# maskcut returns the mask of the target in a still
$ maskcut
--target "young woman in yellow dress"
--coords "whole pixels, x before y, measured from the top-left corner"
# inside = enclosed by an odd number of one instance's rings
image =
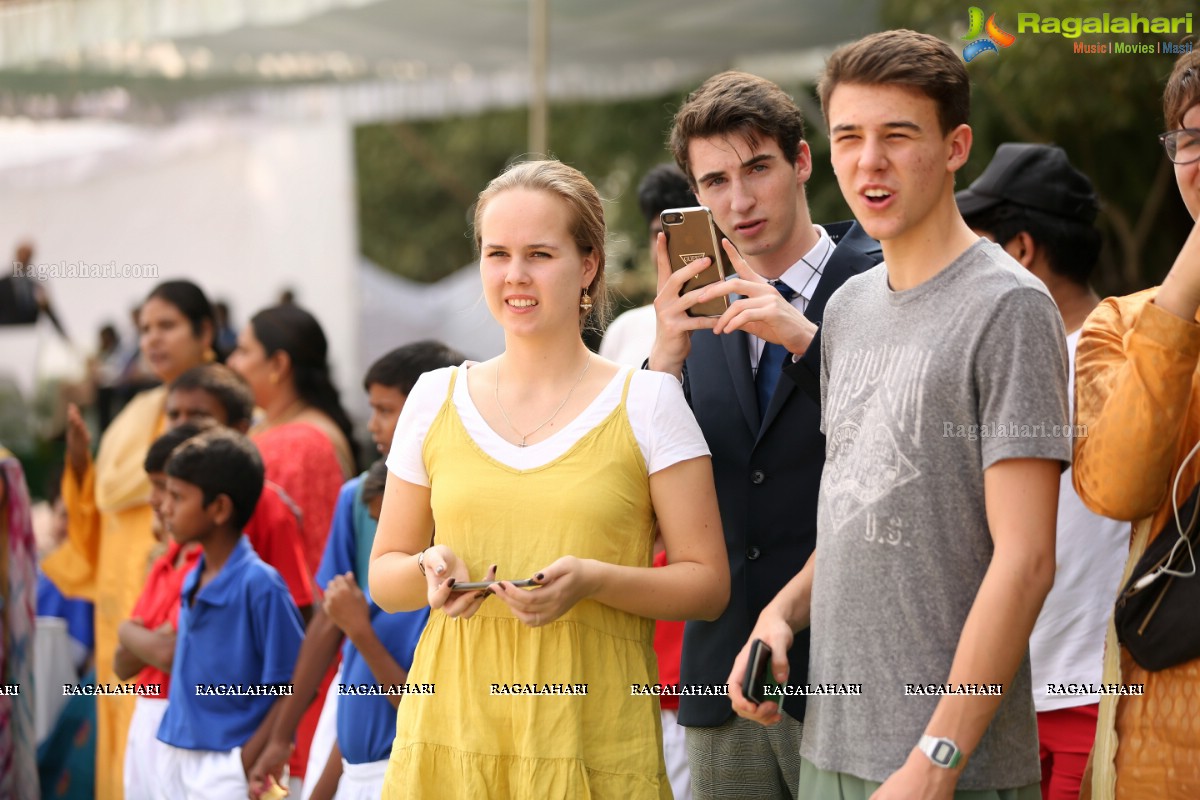
[[[433,694],[408,694],[399,705],[396,740],[384,788],[384,798],[475,797],[670,798],[671,790],[663,767],[658,701],[637,691],[656,680],[652,619],[716,619],[728,602],[729,576],[707,447],[676,379],[668,375],[620,367],[589,352],[580,334],[590,314],[604,305],[604,221],[600,197],[581,172],[555,161],[519,163],[492,181],[479,197],[474,224],[486,302],[505,332],[506,351],[488,362],[427,373],[413,389],[397,426],[382,514],[371,557],[370,588],[375,602],[389,612],[433,606],[409,676],[410,684],[433,684]],[[670,566],[651,570],[656,522],[666,544]],[[503,578],[484,590],[455,591],[455,583]],[[530,578],[534,588],[515,587],[513,580]]]

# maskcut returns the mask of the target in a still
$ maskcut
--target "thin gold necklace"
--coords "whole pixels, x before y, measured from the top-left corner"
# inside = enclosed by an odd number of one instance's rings
[[[262,433],[266,431],[286,424],[294,420],[310,408],[309,404],[301,398],[297,398],[277,415],[274,419],[264,418],[259,424],[255,426],[255,433]]]
[[[506,423],[521,439],[518,446],[524,448],[528,437],[533,435],[552,421],[567,403],[575,390],[582,381],[591,365],[591,357],[590,352],[586,363],[578,378],[562,401],[548,418],[532,430],[524,434],[518,429],[513,424],[502,405],[499,398],[499,385],[500,365],[497,361],[497,373],[494,385],[494,393],[495,401]]]

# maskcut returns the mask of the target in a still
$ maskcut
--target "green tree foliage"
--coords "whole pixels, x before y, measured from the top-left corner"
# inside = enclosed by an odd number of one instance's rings
[[[1017,16],[1040,4],[1043,16],[1093,16],[1106,12],[1113,15],[1178,16],[1194,10],[1185,0],[1111,0],[1059,0],[1052,4],[997,0],[981,8],[1018,39],[1011,47],[979,56],[966,65],[973,81],[972,125],[975,135],[972,157],[957,181],[963,188],[980,173],[1000,143],[1015,140],[1063,145],[1074,163],[1094,180],[1102,199],[1101,226],[1106,242],[1094,281],[1101,294],[1125,293],[1157,283],[1167,271],[1192,224],[1178,198],[1171,168],[1154,136],[1162,130],[1161,89],[1176,57],[1170,55],[1084,54],[1074,52],[1074,42],[1160,42],[1162,34],[1114,35],[1085,34],[1073,40],[1056,34],[1018,33]],[[457,119],[372,125],[358,129],[355,136],[361,246],[365,255],[392,271],[416,281],[435,281],[474,260],[469,221],[475,196],[508,162],[526,153],[527,111],[519,108]],[[608,202],[610,281],[621,309],[647,302],[655,291],[644,224],[636,205],[636,183],[649,167],[671,158],[664,145],[672,115],[688,90],[664,96],[611,103],[557,104],[550,111],[550,150],[557,157],[585,171]],[[785,86],[805,111],[815,170],[806,191],[815,221],[848,219],[848,210],[830,170],[828,142],[811,84]],[[959,48],[966,44],[968,5],[956,0],[883,0],[883,25],[932,32]]]
[[[469,226],[477,193],[511,161],[526,155],[527,111],[523,109],[491,112],[473,117],[413,123],[401,122],[361,127],[355,132],[361,246],[365,255],[388,269],[413,280],[428,282],[440,279],[475,259]],[[550,148],[553,155],[587,174],[606,201],[606,214],[610,229],[609,270],[618,277],[644,260],[646,233],[636,202],[636,186],[645,170],[669,158],[664,142],[677,97],[661,97],[615,103],[556,105],[550,111]],[[633,296],[625,305],[644,300],[648,283],[645,276],[626,281]]]
[[[401,122],[360,127],[355,134],[361,247],[366,257],[411,280],[432,283],[475,259],[469,230],[476,193],[510,161],[526,154],[527,111],[520,109],[462,118],[422,122]],[[656,281],[650,263],[646,226],[636,203],[636,187],[643,174],[656,164],[672,160],[665,144],[674,112],[692,87],[672,95],[613,103],[558,104],[550,110],[551,153],[586,173],[606,200],[606,214],[610,229],[609,272],[619,311],[652,300]],[[848,212],[829,170],[828,145],[811,87],[786,87],[805,108],[816,167],[809,193],[815,219],[847,219]]]
[[[1019,33],[1017,14],[1035,11],[1043,16],[1072,17],[1118,16],[1173,17],[1195,11],[1195,4],[1177,0],[1110,0],[1058,0],[1052,4],[997,0],[978,4],[987,16],[993,15],[1001,29],[1018,37],[1013,45],[996,53],[983,53],[966,65],[973,84],[972,126],[975,136],[971,160],[960,174],[959,185],[964,187],[980,173],[999,144],[1008,141],[1053,143],[1064,147],[1074,164],[1091,177],[1101,197],[1102,209],[1099,221],[1106,243],[1093,283],[1102,294],[1127,293],[1159,282],[1168,270],[1192,224],[1178,196],[1171,167],[1155,137],[1164,127],[1161,104],[1162,88],[1177,56],[1164,54],[1075,53],[1075,43],[1189,41],[1193,38],[1158,34],[1083,34],[1074,39],[1051,33]],[[947,0],[884,0],[883,21],[888,28],[904,27],[932,33],[961,48],[966,42],[969,3]]]

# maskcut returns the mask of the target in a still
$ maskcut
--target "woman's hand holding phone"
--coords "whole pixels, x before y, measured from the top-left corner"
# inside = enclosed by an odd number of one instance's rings
[[[563,556],[534,576],[533,581],[538,588],[531,590],[516,588],[512,581],[498,581],[489,590],[508,605],[518,619],[531,627],[538,627],[552,622],[565,614],[581,600],[591,595],[590,576],[586,560],[571,556]]]
[[[427,594],[430,607],[434,609],[440,609],[448,616],[456,618],[469,618],[477,611],[480,605],[487,597],[488,591],[456,592],[452,591],[456,583],[469,581],[470,575],[466,565],[460,561],[450,548],[445,545],[436,545],[425,550],[423,562],[427,584]],[[489,569],[486,578],[490,580],[495,579],[497,566],[493,564]]]

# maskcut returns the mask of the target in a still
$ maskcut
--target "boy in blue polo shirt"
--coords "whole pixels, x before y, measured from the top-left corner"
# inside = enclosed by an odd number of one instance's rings
[[[290,679],[303,634],[301,617],[280,575],[258,557],[241,531],[253,512],[263,488],[263,466],[257,449],[245,436],[229,430],[208,430],[180,446],[166,463],[167,493],[162,513],[170,534],[181,544],[194,541],[203,546],[203,556],[183,584],[168,706],[157,735],[165,745],[158,767],[157,795],[164,800],[184,797],[223,800],[248,796],[247,769],[261,747],[282,693],[290,691]]]
[[[359,586],[351,563],[329,548],[317,574],[317,582],[325,586],[324,612],[345,635],[341,676],[337,684],[336,743],[310,800],[374,800],[380,796],[395,734],[396,711],[403,696],[413,687],[406,686],[407,671],[429,614],[428,608],[394,614],[384,613]],[[372,521],[378,521],[388,469],[383,458],[373,464],[362,481],[361,497]]]
[[[335,577],[349,573],[365,597],[372,623],[362,631],[368,644],[349,639],[343,647],[344,653],[370,651],[381,639],[389,653],[405,653],[403,641],[394,641],[387,628],[375,624],[383,614],[366,596],[369,557],[375,535],[377,514],[372,517],[365,494],[366,473],[348,480],[339,493],[330,532],[316,582],[324,591]],[[288,756],[301,714],[315,696],[322,676],[336,657],[344,640],[342,631],[319,602],[310,621],[293,678],[294,695],[283,704],[266,747],[249,774],[253,789],[265,784],[268,776],[278,776]],[[391,445],[399,415],[412,388],[423,372],[463,363],[464,355],[437,341],[428,340],[404,345],[389,352],[370,365],[363,382],[372,412],[367,425],[377,450],[385,458]],[[331,760],[330,753],[334,729],[341,736],[338,707],[347,678],[336,679],[330,688],[312,746],[305,781],[299,800],[321,796],[314,787],[329,761],[336,767],[344,757],[348,763],[358,764],[359,752],[352,743],[349,754],[335,750]],[[395,714],[390,710],[389,731],[375,730],[369,751],[386,760],[394,734]],[[339,786],[336,769],[331,772],[327,785]],[[347,783],[358,783],[358,769],[351,769]],[[409,665],[412,651],[409,646],[406,659],[398,655],[393,659]],[[373,680],[379,684],[390,683],[384,675],[376,674]],[[371,698],[389,709],[386,697],[375,696]],[[327,739],[322,735],[327,727],[331,733]],[[427,616],[427,610],[410,614]],[[379,638],[371,632],[378,627]]]

